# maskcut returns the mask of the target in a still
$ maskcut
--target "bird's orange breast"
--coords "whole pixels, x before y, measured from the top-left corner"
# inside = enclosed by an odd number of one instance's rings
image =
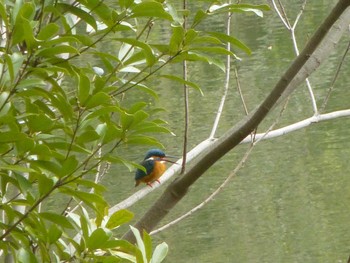
[[[148,184],[158,180],[162,175],[166,169],[166,165],[161,161],[157,161],[154,163],[154,167],[151,173],[137,180],[135,186],[138,186],[140,183],[141,182],[147,183]]]
[[[156,161],[154,165],[154,169],[153,170],[150,174],[151,181],[154,181],[159,179],[165,171],[166,169],[166,164],[165,166],[164,162],[160,161]]]

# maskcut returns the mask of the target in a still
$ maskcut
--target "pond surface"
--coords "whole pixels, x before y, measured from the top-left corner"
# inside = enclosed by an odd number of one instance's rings
[[[350,252],[350,215],[349,211],[350,197],[350,147],[349,132],[350,118],[343,118],[317,124],[281,137],[258,143],[245,165],[215,199],[193,215],[154,237],[155,242],[167,241],[170,249],[166,262],[198,262],[202,263],[257,262],[347,262]],[[253,15],[235,14],[232,21],[233,34],[248,45],[254,51],[251,56],[238,52],[243,61],[233,63],[232,67],[237,66],[240,84],[249,110],[253,109],[273,87],[283,71],[287,68],[294,56],[290,34],[283,26],[274,11],[269,11],[262,19]],[[224,73],[212,66],[202,64],[190,69],[190,79],[200,83],[204,96],[192,89],[190,93],[190,120],[189,145],[190,149],[209,136],[223,88]],[[173,220],[204,200],[223,182],[242,157],[248,146],[242,144],[213,166],[191,189],[189,193],[164,220],[164,224]],[[177,136],[163,135],[160,139],[170,155],[181,155],[183,125],[182,88],[161,79],[156,85],[160,95],[160,100],[150,102],[168,110],[160,116],[169,122],[169,126]],[[307,1],[306,8],[296,32],[299,46],[303,46],[336,1]],[[345,36],[340,46],[332,56],[310,79],[319,106],[321,105],[333,78],[341,56],[345,49],[350,36]],[[314,115],[306,87],[302,85],[291,97],[288,106],[276,127],[281,127]],[[107,198],[112,205],[135,193],[133,175],[126,169],[118,167],[118,173],[111,171],[104,182],[110,188]],[[350,89],[349,59],[347,59],[334,88],[325,112],[349,108]],[[244,111],[237,92],[234,74],[231,74],[231,88],[220,125],[218,135],[242,118]],[[165,188],[160,188],[129,209],[136,213],[136,220],[144,213]],[[298,12],[301,1],[291,1],[285,8],[292,22]],[[125,149],[125,154],[134,160],[142,159],[145,149]],[[260,133],[269,127],[281,109],[277,109],[259,128]],[[208,21],[208,27],[224,27],[224,19],[220,21]]]

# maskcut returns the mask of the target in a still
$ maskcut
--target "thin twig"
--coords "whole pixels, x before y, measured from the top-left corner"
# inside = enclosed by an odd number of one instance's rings
[[[185,173],[186,165],[186,159],[187,147],[188,137],[189,117],[189,96],[188,87],[185,83],[183,86],[184,98],[184,107],[185,121],[184,125],[183,144],[182,163],[181,170],[181,174]],[[183,79],[188,82],[188,71],[187,62],[185,59],[183,62]],[[183,17],[184,20],[183,25],[184,30],[186,31],[187,25],[187,19],[185,14]],[[187,8],[187,1],[183,0],[183,9],[186,10]]]
[[[210,134],[209,139],[213,139],[215,135],[218,126],[223,110],[224,106],[228,93],[230,81],[230,74],[231,56],[227,54],[226,58],[225,75],[224,92],[221,99],[216,116],[214,122],[211,133]],[[231,25],[231,13],[229,12],[227,17],[226,26],[226,31],[227,35],[230,35],[231,28],[230,23]],[[229,52],[231,50],[231,46],[230,42],[228,42],[226,48]],[[229,3],[231,2],[230,0]]]
[[[132,50],[135,46],[135,44],[132,44],[125,53],[124,55],[120,60],[120,61],[114,68],[106,79],[106,82],[108,82],[113,75],[114,77],[116,73],[120,67],[124,65],[124,61],[128,56]],[[149,28],[149,24],[152,22],[153,18],[151,16],[143,28],[138,35],[137,35],[135,39],[138,40],[139,40],[142,35],[143,35],[147,28]]]
[[[320,112],[323,112],[325,109],[329,100],[331,94],[334,89],[334,86],[344,62],[348,52],[350,48],[350,40],[348,44],[348,45],[337,68],[335,75],[329,88],[326,96],[324,100],[320,109]]]
[[[299,50],[296,39],[295,33],[295,29],[305,9],[306,3],[308,1],[304,0],[304,1],[296,18],[292,27],[289,21],[283,5],[279,0],[278,1],[281,11],[279,9],[276,4],[274,0],[272,0],[273,7],[280,18],[285,27],[290,31],[292,39],[294,51],[297,56],[299,55]],[[305,79],[305,80],[311,100],[312,107],[315,115],[319,114],[318,113],[318,109],[316,101],[311,84],[308,78]]]
[[[243,107],[246,115],[248,115],[249,114],[248,109],[245,102],[241,88],[238,75],[237,68],[234,69],[235,75],[237,86],[237,90],[240,96]]]

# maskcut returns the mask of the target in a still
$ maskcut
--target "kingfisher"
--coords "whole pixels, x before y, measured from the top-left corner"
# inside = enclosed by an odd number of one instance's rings
[[[166,157],[171,158],[176,158],[172,156],[167,156],[162,150],[158,149],[150,149],[146,154],[144,160],[140,164],[144,167],[146,171],[139,169],[136,170],[135,176],[135,180],[136,182],[135,187],[139,185],[142,181],[143,182],[152,187],[151,184],[152,182],[156,181],[160,184],[159,179],[162,175],[166,169],[166,167],[165,162],[176,163],[174,162],[166,159]]]

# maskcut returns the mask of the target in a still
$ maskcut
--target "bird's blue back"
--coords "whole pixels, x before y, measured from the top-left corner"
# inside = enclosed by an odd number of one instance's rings
[[[147,158],[141,164],[146,170],[146,172],[140,169],[137,169],[135,175],[135,180],[138,180],[148,175],[153,171],[155,163],[155,161]]]

